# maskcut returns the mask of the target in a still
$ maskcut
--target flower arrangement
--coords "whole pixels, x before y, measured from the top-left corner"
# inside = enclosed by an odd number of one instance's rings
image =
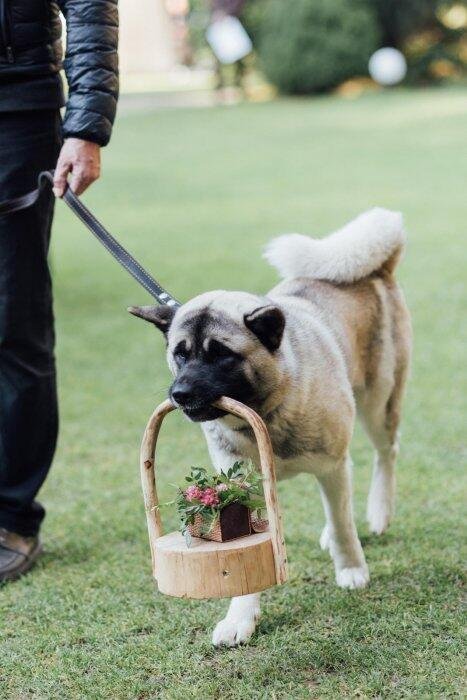
[[[261,510],[265,508],[261,485],[261,477],[251,463],[237,462],[226,472],[210,475],[205,468],[192,467],[190,475],[185,478],[189,486],[179,487],[175,502],[181,521],[181,529],[189,546],[193,536],[220,541],[224,541],[252,533],[252,522],[251,513],[256,511],[258,519],[261,520]]]

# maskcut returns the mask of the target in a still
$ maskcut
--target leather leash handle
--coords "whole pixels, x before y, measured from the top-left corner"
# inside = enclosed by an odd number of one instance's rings
[[[35,189],[23,195],[1,202],[0,203],[0,216],[13,213],[28,208],[36,203],[40,195],[45,184],[50,183],[51,187],[53,184],[53,171],[42,171],[38,177],[38,187]]]
[[[63,199],[69,207],[106,249],[135,280],[152,296],[161,304],[176,307],[181,306],[180,302],[164,289],[116,239],[96,218],[67,185]],[[53,171],[42,171],[38,177],[38,187],[34,190],[21,196],[0,203],[0,215],[10,214],[32,206],[38,199],[44,186],[48,184],[53,186]]]

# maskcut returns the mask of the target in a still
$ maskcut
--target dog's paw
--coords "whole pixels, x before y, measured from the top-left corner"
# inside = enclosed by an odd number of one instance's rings
[[[349,589],[357,589],[366,587],[369,582],[369,573],[366,564],[359,567],[354,567],[344,568],[336,572],[336,582],[339,587]]]
[[[254,617],[247,617],[240,619],[235,619],[227,617],[220,621],[215,628],[212,637],[212,642],[214,646],[227,646],[231,647],[248,642],[255,631],[257,619],[254,615]]]
[[[326,551],[330,549],[330,544],[331,540],[330,533],[328,525],[325,525],[321,533],[320,540],[319,538],[319,543],[321,550]]]

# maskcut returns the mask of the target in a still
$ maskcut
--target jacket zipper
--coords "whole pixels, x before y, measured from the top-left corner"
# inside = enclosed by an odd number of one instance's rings
[[[0,20],[2,33],[2,37],[5,49],[6,57],[9,64],[14,63],[14,54],[12,46],[10,26],[10,20],[7,5],[8,0],[0,0],[0,11],[1,9]]]

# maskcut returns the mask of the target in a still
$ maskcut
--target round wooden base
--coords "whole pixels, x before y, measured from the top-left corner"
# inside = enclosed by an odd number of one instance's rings
[[[187,547],[185,540],[180,532],[173,532],[155,540],[155,558],[158,588],[162,593],[177,597],[183,597],[197,599],[230,597],[254,593],[276,585],[276,572],[270,532],[259,533],[222,543],[193,538],[191,546]]]

